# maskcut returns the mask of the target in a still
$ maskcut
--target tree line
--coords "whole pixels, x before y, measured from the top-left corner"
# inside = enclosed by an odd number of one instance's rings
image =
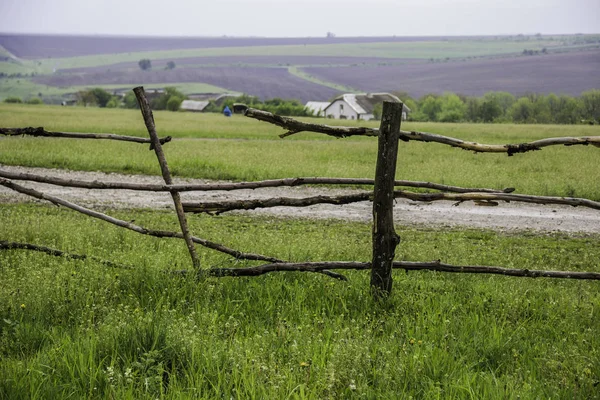
[[[425,122],[473,122],[496,123],[526,123],[555,124],[600,123],[600,88],[584,91],[578,98],[562,94],[528,94],[518,97],[506,92],[489,92],[481,97],[464,96],[453,93],[429,94],[416,100],[404,92],[394,92],[411,110],[407,120]],[[256,97],[247,95],[242,95],[234,98],[228,98],[223,102],[210,101],[204,112],[221,112],[227,105],[232,111],[234,103],[241,103],[247,106],[280,115],[293,116],[312,116],[312,112],[304,107],[300,100],[275,98],[263,101]],[[94,88],[76,93],[76,104],[112,108],[138,108],[134,93],[130,91],[123,97],[115,95],[101,88]],[[166,87],[162,93],[150,97],[149,101],[152,109],[178,111],[182,102],[187,96],[174,87]],[[18,103],[22,102],[21,98],[9,97],[4,102]],[[379,119],[381,112],[381,104],[374,109],[374,116]],[[26,101],[31,104],[39,104],[42,100],[35,98]]]
[[[409,120],[418,121],[449,122],[521,123],[557,124],[600,123],[600,89],[593,89],[583,92],[578,98],[562,94],[558,95],[551,93],[547,95],[531,93],[518,97],[506,92],[489,92],[481,97],[475,97],[459,95],[452,93],[444,93],[443,95],[429,94],[415,100],[406,93],[395,93],[411,110],[408,116]]]

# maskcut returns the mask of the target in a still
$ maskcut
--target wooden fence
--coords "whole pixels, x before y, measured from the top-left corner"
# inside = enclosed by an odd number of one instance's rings
[[[600,202],[580,198],[537,196],[512,193],[514,188],[499,190],[480,188],[465,188],[428,182],[396,181],[395,176],[399,141],[418,141],[439,143],[476,152],[499,152],[511,155],[537,150],[553,145],[591,145],[600,148],[600,136],[549,138],[528,143],[499,145],[481,144],[429,133],[401,130],[402,103],[384,102],[380,129],[357,127],[337,127],[303,122],[254,109],[248,109],[245,116],[277,125],[288,131],[279,136],[286,137],[304,131],[318,132],[340,138],[357,135],[378,137],[378,151],[375,179],[313,178],[290,178],[251,182],[194,185],[190,184],[177,185],[173,183],[162,145],[172,141],[170,137],[158,138],[152,113],[142,87],[134,89],[150,139],[109,134],[93,134],[49,132],[41,128],[0,128],[0,134],[74,138],[119,140],[150,145],[150,149],[155,151],[164,181],[163,185],[71,180],[26,173],[15,173],[0,169],[0,184],[17,192],[54,203],[139,233],[161,238],[179,238],[184,240],[190,255],[192,268],[178,273],[194,273],[198,276],[256,276],[272,272],[291,271],[321,273],[337,279],[347,280],[345,276],[332,270],[371,270],[371,290],[375,298],[386,298],[392,291],[392,269],[417,270],[429,270],[460,273],[482,273],[524,277],[540,277],[600,280],[600,273],[590,272],[550,271],[506,268],[495,266],[449,265],[439,260],[427,262],[394,261],[395,251],[400,241],[393,224],[393,202],[395,198],[406,198],[415,201],[428,201],[448,200],[457,202],[470,201],[513,201],[543,204],[563,204],[600,210]],[[373,201],[372,257],[370,262],[347,261],[294,263],[266,255],[242,252],[219,243],[195,236],[190,232],[185,214],[203,212],[218,214],[233,210],[246,210],[278,206],[301,207],[325,203],[342,205],[361,201]],[[94,189],[123,189],[171,193],[181,232],[163,231],[146,228],[23,186],[12,181],[35,181],[68,187]],[[296,185],[349,184],[374,185],[374,190],[339,196],[317,196],[305,198],[274,198],[261,200],[185,203],[181,201],[180,192],[193,191],[232,190]],[[238,268],[205,268],[201,266],[195,250],[196,244],[224,253],[236,259],[262,261],[267,264]],[[6,241],[0,241],[0,249],[24,249],[40,251],[53,255],[82,259],[91,258],[111,266],[119,266],[109,261],[83,255],[72,254],[33,244]],[[398,187],[428,188],[440,191],[433,193],[420,193],[395,189]]]

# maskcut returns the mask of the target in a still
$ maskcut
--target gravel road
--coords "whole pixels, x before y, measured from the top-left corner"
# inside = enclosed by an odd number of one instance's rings
[[[477,206],[471,202],[465,202],[455,207],[451,201],[441,201],[429,203],[416,202],[398,198],[393,212],[397,223],[406,225],[428,227],[458,227],[483,228],[505,231],[531,230],[543,232],[559,232],[583,234],[600,234],[600,211],[578,207],[552,205],[548,206],[522,203],[501,203],[496,207]],[[117,208],[152,208],[173,209],[169,193],[160,193],[123,190],[93,190],[62,187],[39,183],[23,181],[19,184],[89,207],[96,207],[104,209]],[[301,197],[314,196],[319,194],[336,195],[352,193],[356,190],[298,186],[294,187],[265,188],[253,190],[202,192],[185,192],[181,194],[183,201],[218,201],[225,200],[279,197]],[[367,222],[371,220],[371,202],[362,202],[343,206],[327,205],[317,205],[304,208],[279,207],[249,211],[257,214],[284,217],[323,219],[336,219]],[[126,175],[112,173],[71,171],[55,169],[32,168],[0,166],[4,170],[15,172],[28,172],[41,175],[48,175],[71,179],[140,183],[163,183],[162,178],[156,176]],[[0,202],[30,202],[39,200],[22,195],[0,186]],[[194,179],[174,179],[175,183],[214,183],[214,181]]]

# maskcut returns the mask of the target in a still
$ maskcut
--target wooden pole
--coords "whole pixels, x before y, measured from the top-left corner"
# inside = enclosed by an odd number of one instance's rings
[[[399,140],[403,103],[389,102],[384,102],[378,140],[378,153],[374,185],[373,208],[373,220],[372,239],[373,247],[371,277],[371,291],[375,299],[385,299],[390,295],[392,288],[392,264],[394,259],[396,246],[400,243],[400,237],[395,233],[393,218],[394,184]]]
[[[152,142],[151,149],[154,149],[160,165],[163,178],[167,185],[172,185],[173,183],[166,159],[159,139],[155,127],[152,111],[145,95],[144,88],[140,86],[133,89],[140,106],[143,117]],[[179,221],[183,236],[192,260],[193,265],[196,270],[200,270],[200,262],[196,253],[195,246],[190,233],[182,204],[179,192],[172,190],[171,194]]]

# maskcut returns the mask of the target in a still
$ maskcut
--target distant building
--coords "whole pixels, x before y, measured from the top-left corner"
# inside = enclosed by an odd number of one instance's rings
[[[397,97],[388,93],[365,93],[363,94],[344,94],[334,99],[324,110],[326,117],[336,119],[369,120],[374,119],[373,111],[377,105],[385,101],[396,102],[402,101]],[[406,121],[407,113],[412,111],[404,104],[402,114],[402,119]]]
[[[205,100],[203,101],[189,100],[185,100],[181,103],[180,110],[192,112],[201,112],[209,105],[209,101]]]
[[[305,108],[311,112],[312,112],[314,116],[318,116],[319,117],[325,116],[325,114],[324,110],[328,107],[330,103],[328,102],[327,102],[310,101],[306,103]]]

